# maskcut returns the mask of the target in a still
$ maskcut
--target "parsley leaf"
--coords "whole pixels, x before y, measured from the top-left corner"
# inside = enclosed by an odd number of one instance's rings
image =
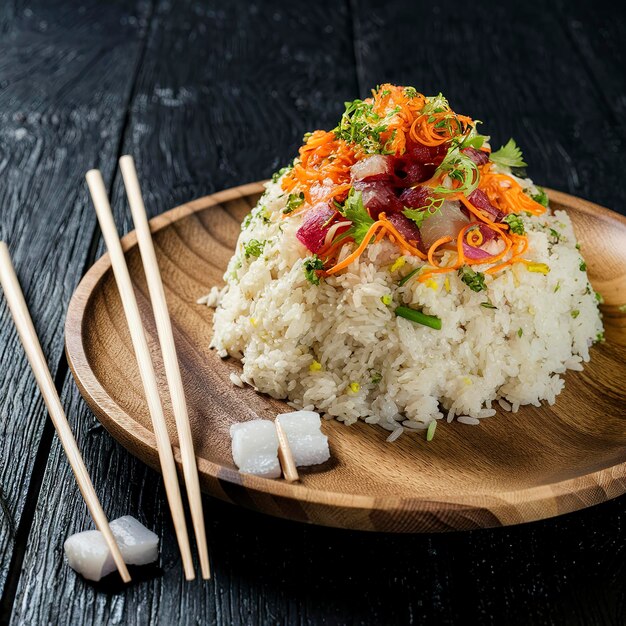
[[[313,256],[308,258],[304,260],[303,265],[304,271],[306,278],[311,284],[316,285],[320,285],[320,279],[316,272],[319,270],[322,270],[324,265],[322,260],[315,253]]]
[[[490,155],[490,160],[498,165],[505,167],[523,167],[527,166],[523,159],[522,153],[515,141],[511,138],[507,143],[498,150]]]
[[[524,235],[525,231],[524,223],[519,215],[513,213],[506,216],[503,221],[508,224],[511,232],[518,235]]]
[[[352,222],[352,227],[344,234],[351,236],[358,245],[362,242],[369,229],[375,223],[362,203],[362,192],[351,189],[343,207],[342,214]]]
[[[481,272],[477,272],[466,266],[459,268],[458,273],[461,279],[472,291],[479,292],[486,289],[485,280],[485,275]]]

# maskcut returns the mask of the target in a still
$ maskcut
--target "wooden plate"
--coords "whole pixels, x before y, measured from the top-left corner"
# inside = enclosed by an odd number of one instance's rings
[[[624,494],[626,488],[626,317],[618,308],[626,302],[626,219],[604,208],[559,192],[549,192],[554,207],[568,209],[582,245],[593,285],[605,298],[606,343],[593,347],[591,363],[582,371],[565,375],[566,387],[554,406],[524,407],[515,415],[501,411],[478,427],[440,423],[434,440],[428,444],[422,435],[403,436],[394,444],[386,444],[387,431],[361,423],[348,427],[336,422],[323,423],[331,442],[332,458],[326,465],[302,473],[301,485],[238,474],[230,454],[229,425],[256,415],[270,418],[288,408],[284,403],[231,384],[228,374],[241,368],[234,360],[223,361],[208,349],[212,326],[212,310],[194,303],[214,285],[219,285],[239,233],[241,220],[256,202],[263,188],[256,182],[196,200],[165,213],[151,222],[176,336],[187,395],[203,489],[211,495],[277,516],[345,528],[401,532],[439,531],[515,524],[570,512]],[[156,447],[127,328],[107,254],[88,271],[72,298],[66,324],[66,347],[69,363],[81,393],[105,427],[123,446],[153,467],[158,468]],[[123,241],[158,372],[162,392],[165,381],[135,235],[131,232]],[[173,423],[167,392],[163,394],[167,417]]]

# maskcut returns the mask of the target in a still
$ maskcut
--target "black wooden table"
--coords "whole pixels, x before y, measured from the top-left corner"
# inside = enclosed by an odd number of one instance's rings
[[[207,499],[208,537],[215,578],[209,583],[184,581],[160,477],[126,452],[103,430],[77,393],[63,354],[63,321],[68,302],[83,273],[102,252],[102,243],[82,176],[89,167],[101,167],[116,207],[118,223],[131,228],[115,161],[123,153],[135,154],[149,212],[154,215],[192,198],[265,177],[293,157],[305,130],[333,127],[343,104],[383,81],[412,84],[425,93],[444,92],[455,109],[482,120],[497,146],[513,135],[525,150],[531,176],[538,182],[625,212],[626,14],[615,2],[571,0],[512,2],[371,2],[367,0],[284,2],[137,0],[133,2],[6,1],[0,4],[0,238],[7,240],[58,388],[108,516],[132,514],[161,535],[163,546],[160,567],[136,573],[135,584],[124,590],[113,581],[97,586],[83,581],[63,561],[63,540],[92,525],[31,375],[2,297],[0,301],[0,622],[15,624],[391,624],[395,623],[620,625],[626,623],[626,497],[557,519],[511,528],[442,535],[397,536],[343,531],[285,522]]]

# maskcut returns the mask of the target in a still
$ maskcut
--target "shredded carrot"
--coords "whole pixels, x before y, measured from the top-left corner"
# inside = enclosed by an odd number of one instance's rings
[[[438,263],[434,262],[434,254],[437,249],[442,245],[451,241],[452,241],[452,237],[446,236],[435,241],[431,246],[428,251],[427,257],[430,264],[435,267],[439,267]]]
[[[505,174],[494,173],[492,170],[492,163],[487,163],[480,168],[480,176],[479,189],[485,192],[492,204],[504,212],[509,213],[513,212],[517,213],[525,211],[535,215],[540,215],[544,213],[546,209],[542,205],[535,201],[526,194],[520,184],[511,177]]]
[[[326,270],[324,274],[331,275],[349,266],[354,261],[359,258],[369,244],[372,237],[378,229],[385,226],[384,222],[380,221],[376,221],[369,229],[359,246],[345,259],[328,270]]]

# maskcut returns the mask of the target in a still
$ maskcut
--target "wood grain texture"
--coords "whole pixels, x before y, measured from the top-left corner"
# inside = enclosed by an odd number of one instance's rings
[[[122,152],[135,155],[147,210],[151,216],[187,199],[248,180],[263,178],[291,158],[307,128],[331,125],[342,110],[342,103],[356,91],[348,8],[328,2],[296,6],[273,1],[255,5],[245,2],[162,2],[156,5],[145,57],[132,100]],[[164,543],[163,576],[130,591],[120,599],[95,592],[59,561],[62,543],[70,533],[89,526],[89,518],[75,500],[75,505],[60,509],[58,502],[76,497],[62,478],[65,474],[57,446],[53,445],[25,559],[25,570],[16,597],[12,620],[17,623],[105,622],[118,616],[126,623],[142,624],[149,619],[163,623],[249,623],[258,609],[261,621],[270,622],[283,611],[279,598],[260,607],[260,600],[236,594],[246,586],[234,576],[224,558],[211,586],[184,588],[181,567],[172,546],[175,539],[168,518],[160,477],[117,445],[102,431],[69,380],[65,387],[64,402],[76,412],[73,423],[89,467],[98,468],[93,479],[110,515],[133,514],[159,533]],[[119,230],[130,230],[131,223],[120,178],[115,181],[112,198]],[[211,524],[227,529],[241,512],[226,506]],[[51,578],[62,595],[61,601],[45,592]],[[223,535],[208,529],[211,554]],[[205,502],[206,517],[211,521],[214,502]],[[56,540],[44,539],[53,528]],[[108,475],[121,477],[113,483],[107,480]],[[34,595],[42,602],[31,603]]]
[[[626,425],[623,407],[626,402],[626,317],[617,306],[626,303],[626,218],[565,194],[551,193],[554,208],[568,210],[585,253],[593,286],[602,292],[613,315],[605,317],[607,343],[594,348],[592,359],[582,374],[568,373],[565,389],[554,406],[525,407],[516,414],[501,412],[477,429],[443,423],[436,442],[426,443],[423,437],[405,437],[391,446],[385,443],[388,432],[362,424],[347,427],[335,421],[323,424],[333,452],[329,464],[304,471],[299,485],[238,474],[231,457],[229,429],[233,423],[290,410],[287,404],[232,385],[228,374],[241,371],[235,360],[223,361],[210,349],[211,313],[194,301],[213,286],[223,284],[221,278],[235,249],[241,219],[256,202],[263,188],[260,184],[236,188],[183,205],[154,219],[151,224],[165,290],[170,304],[202,483],[209,494],[274,515],[343,528],[400,532],[426,532],[510,525],[557,515],[612,498],[626,492]],[[69,364],[83,396],[113,436],[152,467],[158,467],[158,454],[121,303],[110,269],[110,260],[106,255],[86,274],[69,306],[66,325],[66,347]],[[168,394],[135,233],[124,240],[129,269],[134,281],[157,369],[161,396]],[[165,413],[171,432],[176,428],[170,405]]]
[[[132,84],[121,61],[137,59],[143,12],[117,6],[104,16],[95,3],[85,3],[80,14],[53,3],[45,2],[25,8],[3,3],[0,14],[0,238],[7,241],[50,368],[62,382],[68,366],[58,367],[62,357],[64,316],[71,295],[85,267],[95,223],[81,181],[85,162],[103,162],[109,180],[124,117],[124,107]],[[9,316],[4,298],[0,295],[0,498],[3,504],[0,515],[0,595],[4,588],[20,528],[27,534],[32,510],[22,519],[24,508],[35,503],[43,468],[35,463],[45,463],[52,435],[51,425],[45,432],[46,411]]]
[[[69,382],[62,397],[98,489],[110,515],[132,514],[161,535],[164,548],[160,570],[145,572],[146,581],[123,591],[110,586],[92,587],[63,564],[61,545],[69,533],[87,528],[89,521],[57,444],[53,444],[13,613],[13,624],[297,624],[388,624],[399,623],[622,626],[626,609],[626,547],[622,538],[626,514],[625,497],[571,515],[511,528],[440,535],[395,535],[349,532],[282,521],[207,498],[208,537],[217,572],[211,585],[184,586],[159,477],[108,437]],[[152,192],[147,208],[154,215],[195,196],[263,177],[292,156],[302,133],[315,127],[332,127],[343,100],[357,95],[350,20],[343,3],[293,3],[284,10],[276,4],[174,2],[160,5],[124,137],[124,150],[139,155],[142,186]],[[575,40],[555,35],[561,21],[543,18],[547,4],[533,1],[523,10],[503,1],[494,15],[468,3],[446,4],[437,14],[432,3],[415,2],[409,12],[396,2],[375,5],[352,0],[362,94],[371,86],[377,67],[381,81],[396,79],[395,68],[403,68],[405,80],[454,94],[455,101],[471,87],[476,102],[498,100],[486,121],[495,141],[518,135],[509,113],[525,106],[519,92],[532,95],[533,126],[522,128],[531,173],[537,180],[623,211],[618,141],[578,143],[577,132],[588,123],[588,109],[575,106],[581,93],[601,110],[601,91],[580,62]],[[610,69],[626,34],[622,7],[597,5],[592,29],[581,23],[580,35],[617,53],[595,60]],[[44,19],[27,19],[25,29],[68,29],[67,49],[78,14],[75,2],[62,9],[56,3]],[[42,10],[29,2],[0,4],[2,37],[32,9],[36,18]],[[99,34],[117,35],[121,25],[105,11],[94,13],[88,7],[87,18]],[[509,80],[501,90],[488,69],[494,61],[500,65],[499,81],[507,65],[522,82],[532,80],[532,88],[519,88]],[[56,278],[42,260],[41,299],[45,301]],[[116,67],[125,78],[132,75],[134,55],[119,54]],[[50,170],[40,170],[34,180],[44,198],[50,193]],[[23,106],[40,106],[39,92],[23,87]],[[552,101],[556,67],[566,115]],[[1,385],[12,405],[20,402],[8,374]],[[43,231],[52,211],[22,221]],[[73,162],[82,163],[85,150],[80,143],[66,153]],[[564,6],[573,16],[590,9],[575,0]],[[12,178],[0,181],[21,188],[23,172],[18,167]],[[619,78],[620,67],[603,77],[609,90]],[[260,94],[260,106],[242,103],[243,94]],[[87,214],[67,215],[69,230]],[[24,54],[9,71],[28,66],[29,56]],[[54,55],[41,63],[42,72],[54,69]],[[110,141],[119,137],[120,126],[106,128]],[[211,100],[176,97],[211,93]],[[219,131],[221,120],[227,120],[231,133]],[[560,141],[544,148],[544,138]],[[237,132],[238,123],[245,123],[246,133]]]

